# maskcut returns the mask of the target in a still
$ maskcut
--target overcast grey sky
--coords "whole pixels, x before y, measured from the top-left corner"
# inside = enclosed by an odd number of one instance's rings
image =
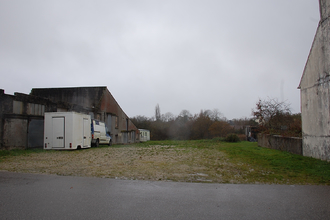
[[[309,53],[319,20],[319,6],[317,0],[238,0],[234,1],[214,0],[95,0],[91,1],[83,0],[0,0],[0,87],[8,94],[19,92],[29,94],[32,88],[92,86],[106,86],[129,117],[140,115],[149,117],[154,116],[155,107],[158,102],[162,114],[170,112],[177,116],[183,109],[189,110],[192,114],[199,113],[201,109],[219,109],[227,119],[246,117],[251,117],[251,112],[259,98],[264,99],[268,97],[289,101],[293,112],[300,112],[300,92],[297,88]]]

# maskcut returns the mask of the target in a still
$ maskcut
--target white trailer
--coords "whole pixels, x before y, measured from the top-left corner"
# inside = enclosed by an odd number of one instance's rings
[[[44,129],[44,149],[50,149],[67,150],[85,148],[91,148],[91,116],[89,115],[73,112],[45,112]]]

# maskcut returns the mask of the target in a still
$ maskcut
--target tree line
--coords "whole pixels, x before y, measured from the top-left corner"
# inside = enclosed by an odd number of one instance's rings
[[[136,116],[130,119],[139,128],[150,130],[152,140],[165,140],[169,139],[176,140],[194,140],[201,139],[220,138],[224,138],[233,133],[244,135],[244,126],[249,125],[254,125],[256,124],[253,119],[243,118],[241,119],[227,120],[218,109],[210,110],[201,110],[199,114],[192,115],[188,110],[182,110],[179,115],[176,116],[169,112],[161,114],[159,105],[157,104],[155,108],[155,116],[150,118],[143,116]]]
[[[179,115],[176,116],[169,112],[162,115],[158,103],[155,108],[155,116],[149,118],[145,116],[136,116],[130,119],[139,128],[150,130],[152,140],[194,140],[201,139],[224,138],[232,134],[236,134],[242,139],[246,139],[245,128],[246,126],[250,126],[254,127],[256,131],[269,134],[276,134],[286,136],[301,137],[302,133],[301,128],[301,114],[291,114],[290,104],[285,102],[281,102],[276,99],[267,98],[263,100],[259,99],[254,109],[252,109],[252,118],[246,118],[227,120],[218,109],[210,110],[202,110],[197,114],[192,114],[187,110],[182,110]]]

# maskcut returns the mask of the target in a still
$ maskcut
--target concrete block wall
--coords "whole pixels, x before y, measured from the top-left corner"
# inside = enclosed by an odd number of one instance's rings
[[[292,137],[284,137],[279,135],[259,134],[258,135],[258,146],[277,150],[286,151],[294,154],[303,155],[302,142],[302,138]]]

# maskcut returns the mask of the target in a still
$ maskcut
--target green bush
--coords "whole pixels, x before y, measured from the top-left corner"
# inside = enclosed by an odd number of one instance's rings
[[[226,142],[240,142],[240,137],[239,139],[238,135],[234,134],[229,134],[225,139]]]

